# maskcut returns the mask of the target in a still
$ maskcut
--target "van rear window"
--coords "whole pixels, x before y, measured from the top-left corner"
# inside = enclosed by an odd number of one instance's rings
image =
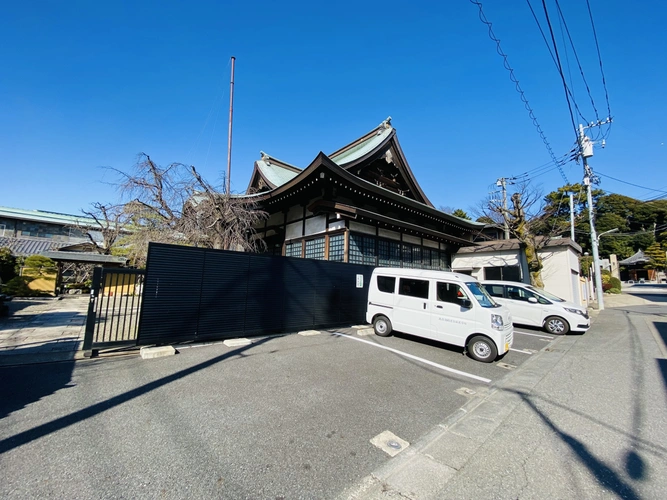
[[[378,290],[385,293],[394,293],[395,287],[396,278],[394,277],[381,276],[377,276],[377,280]]]
[[[419,298],[428,299],[429,285],[429,281],[425,280],[414,279],[406,278],[400,278],[399,294],[402,295],[410,296]]]

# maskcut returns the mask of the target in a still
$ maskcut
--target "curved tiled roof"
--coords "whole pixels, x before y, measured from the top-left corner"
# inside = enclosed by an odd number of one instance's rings
[[[358,159],[374,150],[392,134],[393,128],[390,123],[392,117],[388,117],[387,120],[383,121],[379,126],[361,138],[327,156],[337,164],[341,166]]]
[[[53,241],[53,240],[42,238],[16,237],[0,237],[0,248],[6,247],[16,256],[27,256],[39,254],[46,251],[53,251],[71,244],[71,243]]]
[[[650,262],[650,258],[646,257],[641,249],[632,256],[628,258],[618,262],[619,265],[629,265],[644,264]]]

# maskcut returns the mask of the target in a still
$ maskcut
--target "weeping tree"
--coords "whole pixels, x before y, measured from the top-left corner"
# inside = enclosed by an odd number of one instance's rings
[[[520,247],[525,255],[528,271],[532,285],[543,288],[544,284],[541,275],[543,264],[539,251],[555,236],[560,235],[568,228],[568,222],[554,216],[553,207],[549,202],[538,190],[533,188],[527,183],[518,184],[506,207],[502,200],[495,196],[491,196],[479,203],[476,209],[478,220],[494,224],[500,227],[507,227],[511,238],[518,240]]]
[[[141,153],[133,170],[129,173],[114,169],[121,179],[118,185],[123,201],[124,226],[127,233],[119,238],[118,244],[127,250],[127,254],[133,264],[144,266],[149,242],[156,242],[189,245],[208,248],[247,251],[262,251],[264,241],[256,237],[255,227],[266,218],[266,213],[259,210],[252,197],[221,193],[202,177],[194,167],[179,163],[173,163],[163,167],[154,162],[149,155]]]

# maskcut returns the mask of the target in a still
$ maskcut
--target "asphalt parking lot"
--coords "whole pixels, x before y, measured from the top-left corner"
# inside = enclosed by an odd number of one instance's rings
[[[254,339],[251,345],[231,348],[221,343],[180,348],[177,356],[143,361],[135,356],[50,364],[0,368],[0,471],[0,496],[17,498],[54,496],[83,498],[132,497],[171,498],[214,496],[225,498],[331,498],[391,459],[369,441],[386,430],[411,443],[441,424],[473,395],[483,393],[557,338],[538,330],[516,328],[513,349],[496,363],[482,364],[464,355],[460,349],[400,334],[387,338],[359,334],[353,329],[333,330],[310,336],[294,334]]]

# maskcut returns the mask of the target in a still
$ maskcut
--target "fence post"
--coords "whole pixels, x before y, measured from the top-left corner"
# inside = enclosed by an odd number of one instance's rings
[[[84,357],[93,357],[97,354],[92,348],[95,330],[96,320],[96,304],[101,286],[101,280],[103,269],[99,267],[94,268],[94,269],[87,315],[83,345],[82,349],[83,351]]]

